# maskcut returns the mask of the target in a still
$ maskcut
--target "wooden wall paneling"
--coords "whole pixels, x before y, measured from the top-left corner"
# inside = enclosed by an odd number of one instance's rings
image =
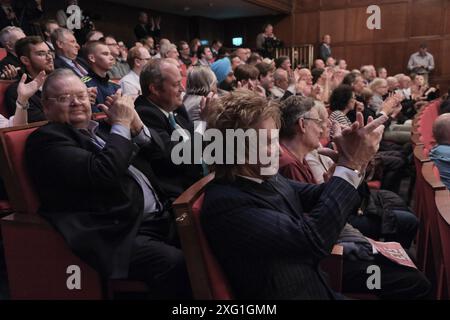
[[[332,49],[332,55],[336,60],[339,59],[345,59],[347,61],[346,53],[345,51],[345,47],[343,46],[333,46]]]
[[[277,37],[278,38],[282,40],[285,46],[290,46],[294,44],[294,36],[293,32],[294,20],[294,15],[292,14],[283,18],[274,24],[274,32]]]
[[[320,0],[293,0],[291,1],[296,1],[295,6],[295,12],[302,12],[315,10],[319,10],[320,8]]]
[[[326,34],[330,34],[333,43],[345,42],[345,31],[346,13],[345,9],[340,9],[337,10],[320,11],[319,20],[320,18],[320,29],[319,33],[320,39]]]
[[[347,5],[348,0],[320,0],[320,5],[321,5],[320,9],[323,10],[328,10],[332,9],[345,8]]]
[[[377,68],[380,67],[385,67],[388,71],[388,75],[394,75],[398,73],[404,73],[406,68],[405,60],[406,50],[406,42],[397,42],[399,43],[374,44],[375,55],[374,64]]]
[[[443,18],[442,12],[443,8],[443,0],[413,0],[411,6],[412,4],[412,14],[410,18],[412,22],[411,36],[426,36],[433,35],[442,34]]]
[[[440,63],[436,61],[435,61],[439,66],[440,64],[441,74],[447,75],[450,75],[450,57],[449,59],[450,51],[450,39],[446,39],[442,41],[441,54],[442,59],[441,59]],[[436,56],[435,59],[436,60]]]
[[[313,12],[307,13],[295,14],[295,22],[296,24],[294,30],[294,45],[303,44],[307,44],[305,43],[311,44],[318,43],[320,39],[319,30],[319,12]]]

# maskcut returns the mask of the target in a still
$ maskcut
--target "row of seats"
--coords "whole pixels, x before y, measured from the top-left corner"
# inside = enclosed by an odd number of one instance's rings
[[[414,149],[414,157],[416,172],[415,199],[415,211],[420,221],[420,228],[417,237],[417,260],[419,268],[425,273],[435,286],[436,299],[450,299],[450,193],[442,183],[437,169],[427,156],[435,143],[432,134],[432,126],[438,115],[438,110],[441,100],[436,100],[425,106],[416,116],[413,122],[412,135],[412,141]]]

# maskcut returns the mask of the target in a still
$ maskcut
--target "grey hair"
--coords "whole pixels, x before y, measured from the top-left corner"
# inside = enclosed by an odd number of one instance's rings
[[[7,26],[0,31],[0,42],[4,48],[5,46],[6,48],[6,44],[9,40],[11,33],[15,31],[24,31],[20,28],[15,26]]]
[[[217,81],[216,76],[209,67],[205,66],[194,66],[188,73],[187,77],[186,90],[186,94],[193,95],[207,96],[211,92],[211,88]]]
[[[280,131],[280,137],[289,139],[294,137],[296,134],[296,126],[299,119],[309,112],[310,112],[314,105],[314,99],[310,98],[298,96],[291,96],[283,101],[281,105],[281,117],[282,123]]]
[[[47,99],[50,91],[52,91],[48,88],[51,87],[54,82],[57,81],[62,78],[74,77],[79,78],[71,69],[60,68],[62,69],[57,69],[55,70],[47,76],[42,88],[42,101],[48,100]]]
[[[57,49],[57,44],[56,46],[57,41],[61,41],[66,38],[66,35],[69,34],[73,34],[73,32],[67,29],[63,28],[59,28],[57,29],[50,35],[51,41],[56,51]]]

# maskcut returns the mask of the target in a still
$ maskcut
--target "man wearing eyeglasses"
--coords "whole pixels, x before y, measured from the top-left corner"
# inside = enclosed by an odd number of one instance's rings
[[[121,79],[119,84],[121,85],[123,95],[130,96],[136,98],[142,93],[139,79],[141,72],[144,67],[151,59],[150,53],[146,48],[142,47],[133,47],[129,51],[127,59],[128,63],[132,69],[128,74]]]
[[[164,146],[155,131],[144,126],[135,110],[132,98],[122,96],[120,91],[108,99],[101,107],[109,121],[100,123],[91,120],[91,107],[86,86],[72,71],[63,69],[55,71],[47,77],[42,94],[44,109],[49,122],[32,133],[27,141],[25,153],[27,167],[38,194],[41,205],[39,212],[61,233],[72,250],[100,273],[102,277],[113,279],[129,279],[145,281],[148,285],[152,299],[185,299],[191,296],[189,282],[182,252],[177,247],[172,215],[169,210],[169,203],[155,176],[147,158]]]
[[[16,41],[15,50],[18,58],[23,67],[27,76],[26,83],[33,81],[43,70],[46,74],[50,74],[54,69],[54,59],[53,54],[42,38],[37,36],[29,36]],[[41,101],[41,88],[38,88],[36,92],[26,101],[17,101],[17,88],[19,84],[19,81],[9,86],[5,94],[5,103],[8,114],[9,117],[15,114],[16,108],[26,108],[28,111],[28,122],[34,122],[46,120]]]

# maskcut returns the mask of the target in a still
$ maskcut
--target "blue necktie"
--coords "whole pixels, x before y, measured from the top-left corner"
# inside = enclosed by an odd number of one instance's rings
[[[173,112],[170,112],[168,118],[169,122],[171,126],[174,130],[177,129],[177,125]]]

